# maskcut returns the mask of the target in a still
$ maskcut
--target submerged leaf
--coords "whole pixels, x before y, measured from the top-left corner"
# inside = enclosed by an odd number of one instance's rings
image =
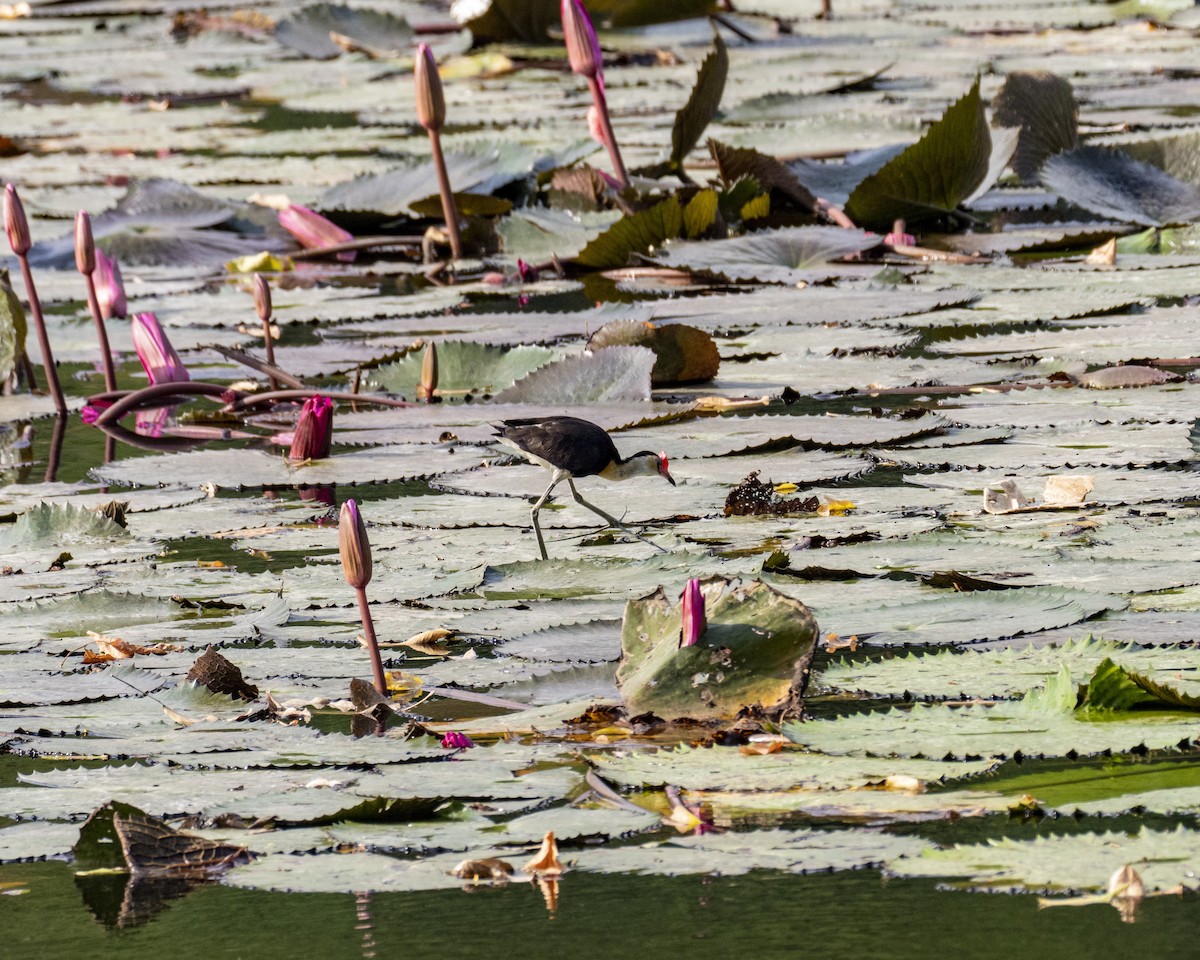
[[[590,351],[616,345],[641,346],[654,351],[655,361],[651,376],[652,386],[657,387],[707,381],[717,375],[720,360],[716,344],[708,333],[686,324],[668,324],[660,325],[634,320],[615,320],[606,324],[594,333],[586,345]]]

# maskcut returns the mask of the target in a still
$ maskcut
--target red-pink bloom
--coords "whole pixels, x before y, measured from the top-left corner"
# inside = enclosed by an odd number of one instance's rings
[[[308,208],[296,204],[292,204],[278,212],[278,222],[286,230],[305,248],[312,249],[350,242],[354,240],[353,234],[336,225],[323,216]],[[344,251],[337,254],[337,259],[347,263],[356,259],[356,251]]]
[[[520,281],[525,283],[536,282],[539,278],[539,273],[536,268],[528,264],[522,259],[517,259],[517,275]]]
[[[188,381],[190,377],[184,364],[162,329],[154,313],[133,314],[131,325],[134,347],[151,383]]]
[[[109,258],[102,249],[96,248],[96,265],[93,278],[102,315],[106,320],[115,317],[123,318],[127,316],[127,302],[119,262],[114,258]]]
[[[443,735],[441,743],[442,747],[448,749],[467,749],[476,746],[473,740],[463,733],[455,731],[449,731]]]
[[[304,402],[290,446],[289,459],[296,461],[319,459],[330,456],[334,404],[330,398],[318,395],[309,398]]]
[[[102,408],[90,404],[84,406],[80,412],[81,419],[83,423],[89,425],[94,424],[102,412]]]
[[[692,578],[688,582],[683,592],[682,599],[682,626],[680,646],[685,647],[694,645],[703,635],[707,627],[705,611],[705,599],[698,579]]]

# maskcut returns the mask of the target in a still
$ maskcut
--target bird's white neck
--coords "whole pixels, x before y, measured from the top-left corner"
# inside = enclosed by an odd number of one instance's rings
[[[620,481],[637,476],[658,475],[657,463],[648,457],[642,456],[634,457],[622,462],[613,462],[597,475],[610,481]]]

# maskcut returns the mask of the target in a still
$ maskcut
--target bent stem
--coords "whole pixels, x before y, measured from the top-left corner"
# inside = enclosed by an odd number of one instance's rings
[[[115,422],[127,413],[151,400],[159,400],[163,397],[172,396],[224,396],[230,392],[230,388],[224,385],[193,381],[179,381],[157,383],[144,388],[121,395],[119,399],[101,412],[95,421],[95,425],[101,426]],[[106,399],[106,394],[91,398],[93,401]]]
[[[450,240],[451,250],[453,259],[457,260],[462,258],[462,240],[459,226],[457,209],[440,141],[440,135],[437,129],[429,129],[429,135],[433,159],[437,175],[444,217]]]
[[[386,698],[388,694],[386,679],[372,617],[369,609],[368,600],[365,587],[356,587],[356,592],[363,628],[364,636],[371,659],[375,688],[380,695]]]
[[[608,151],[615,175],[623,190],[630,186],[629,179],[610,120],[606,97],[602,83],[598,77],[593,76],[586,79],[596,108],[603,135],[604,143]]]

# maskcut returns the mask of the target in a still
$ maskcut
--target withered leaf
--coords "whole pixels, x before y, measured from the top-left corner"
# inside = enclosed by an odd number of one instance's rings
[[[461,879],[472,880],[507,881],[513,872],[513,867],[507,862],[497,858],[485,858],[483,859],[462,861],[451,870],[451,874]]]
[[[130,872],[135,877],[160,877],[200,879],[213,876],[233,866],[253,859],[247,848],[208,840],[177,831],[160,820],[143,815],[114,812],[112,819],[114,829],[119,840]]]
[[[245,680],[240,669],[210,645],[206,650],[193,664],[186,677],[188,681],[207,687],[212,692],[240,699],[253,700],[258,696],[258,688]]]
[[[821,505],[818,497],[783,499],[777,497],[774,487],[771,483],[758,480],[759,471],[755,471],[750,474],[728,494],[724,508],[724,516],[745,516],[780,515],[815,512]]]

